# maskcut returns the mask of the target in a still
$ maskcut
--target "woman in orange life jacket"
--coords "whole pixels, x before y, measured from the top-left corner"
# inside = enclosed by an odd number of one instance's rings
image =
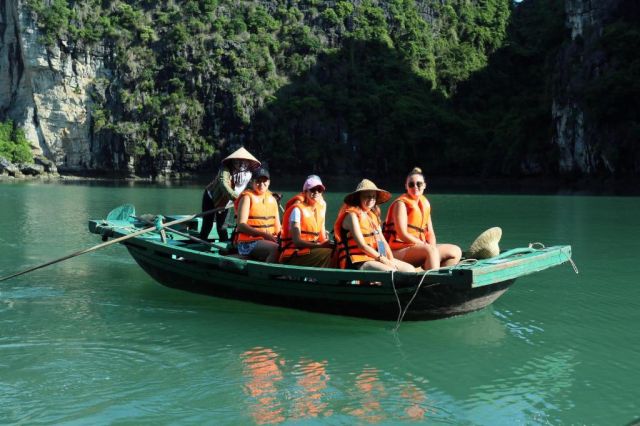
[[[337,241],[338,259],[339,268],[352,269],[390,271],[415,272],[415,268],[409,264],[394,258],[393,254],[382,235],[379,218],[374,212],[376,206],[386,202],[391,198],[391,194],[387,191],[380,189],[370,180],[365,179],[360,182],[355,191],[347,195],[344,199],[345,204],[340,211],[334,227],[335,237]]]
[[[405,182],[406,193],[394,200],[387,213],[384,229],[384,234],[395,257],[413,265],[422,267],[425,271],[443,266],[451,266],[459,263],[462,253],[458,246],[451,244],[437,244],[430,213],[430,203],[423,194],[426,184],[421,168],[415,167],[408,175]]]
[[[251,181],[252,189],[243,191],[235,202],[235,206],[238,218],[237,233],[235,242],[240,255],[249,257],[254,260],[273,262],[277,260],[278,250],[277,237],[281,229],[277,200],[268,189],[270,184],[269,172],[262,167],[253,172]]]
[[[332,248],[325,227],[325,216],[326,206],[322,194],[326,190],[319,177],[315,175],[310,175],[303,184],[303,192],[293,197],[287,202],[283,219],[283,225],[281,237],[279,262],[292,265],[319,267],[329,267],[331,262]]]

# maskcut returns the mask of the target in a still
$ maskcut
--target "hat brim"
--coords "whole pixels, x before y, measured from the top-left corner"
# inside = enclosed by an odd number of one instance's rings
[[[314,188],[321,187],[323,192],[327,190],[326,189],[324,185],[322,184],[316,184],[318,185],[314,185],[306,189],[306,191],[308,191]]]
[[[486,230],[477,237],[466,252],[466,258],[484,259],[494,257],[500,254],[499,244],[502,234],[502,229],[499,227],[493,227]]]
[[[249,168],[252,170],[257,168],[261,166],[261,162],[258,160],[250,153],[244,148],[240,148],[223,159],[222,162],[224,165],[228,165],[231,161],[238,160],[242,160],[249,161],[251,164]]]
[[[252,160],[245,158],[226,158],[222,160],[223,165],[228,166],[229,166],[231,162],[236,160],[243,161],[241,160],[247,161],[250,163],[249,168],[249,170],[254,170],[260,167],[261,163],[260,162],[256,160]]]
[[[345,196],[344,202],[349,205],[358,206],[360,203],[359,197],[361,192],[368,191],[373,191],[377,192],[376,205],[383,204],[389,201],[392,196],[390,192],[380,189],[360,189],[362,190],[355,191]]]

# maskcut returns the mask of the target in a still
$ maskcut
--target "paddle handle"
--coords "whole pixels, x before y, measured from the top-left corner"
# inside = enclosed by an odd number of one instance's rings
[[[43,268],[62,261],[106,247],[146,233],[151,232],[158,229],[154,226],[135,232],[94,246],[86,249],[75,252],[40,265],[35,266],[19,272],[0,278],[0,282]],[[198,214],[192,215],[166,223],[162,227],[164,228],[191,220],[197,217],[205,216],[214,213],[214,212],[226,209],[226,207],[222,207],[206,211]]]
[[[208,241],[199,238],[184,232],[179,231],[175,229],[169,227],[168,224],[163,224],[162,227],[167,230],[178,235],[185,237],[193,241],[210,246],[216,248],[220,249],[222,247]],[[143,218],[136,216],[132,216],[136,219],[151,225],[152,222]]]

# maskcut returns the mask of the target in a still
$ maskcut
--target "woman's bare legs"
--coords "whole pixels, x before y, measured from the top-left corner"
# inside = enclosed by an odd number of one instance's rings
[[[437,247],[441,261],[440,266],[452,266],[456,265],[460,261],[462,254],[460,247],[452,244],[438,244]]]
[[[405,262],[417,267],[422,267],[425,271],[431,269],[440,267],[440,253],[437,247],[429,244],[416,244],[416,245],[393,251],[394,257]]]
[[[359,268],[362,270],[366,270],[389,271],[396,270],[400,272],[415,272],[415,268],[411,265],[407,263],[397,259],[393,259],[392,262],[395,267],[395,269],[391,266],[385,264],[374,260],[366,262]]]

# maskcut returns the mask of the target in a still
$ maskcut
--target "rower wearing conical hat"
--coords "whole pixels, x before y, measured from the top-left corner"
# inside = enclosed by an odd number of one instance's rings
[[[202,211],[225,207],[230,201],[234,201],[245,188],[251,179],[252,171],[260,167],[261,163],[247,150],[243,146],[223,159],[220,167],[214,179],[206,186],[202,199]],[[228,241],[228,236],[227,231],[223,227],[228,210],[226,209],[215,214],[215,219],[217,232],[221,241]],[[200,234],[200,238],[207,239],[213,225],[214,215],[204,216]]]

